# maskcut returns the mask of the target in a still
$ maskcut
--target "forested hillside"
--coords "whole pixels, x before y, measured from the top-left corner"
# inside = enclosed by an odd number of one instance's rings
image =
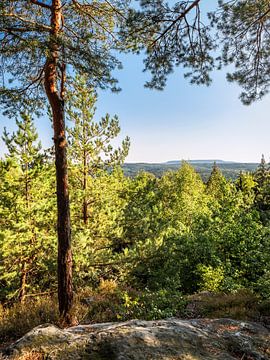
[[[153,174],[157,177],[161,177],[165,172],[171,170],[176,172],[181,164],[181,161],[173,161],[175,162],[157,163],[126,163],[122,166],[125,175],[130,176],[135,176],[141,171],[145,171]],[[251,163],[223,162],[218,163],[219,168],[226,179],[236,180],[240,172],[254,172],[258,166],[258,163]],[[203,181],[207,181],[211,173],[212,167],[215,161],[206,161],[203,160],[199,161],[188,161],[200,175],[202,177]]]

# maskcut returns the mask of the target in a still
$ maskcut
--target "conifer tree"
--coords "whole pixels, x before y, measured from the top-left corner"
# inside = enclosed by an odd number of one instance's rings
[[[88,216],[88,204],[87,193],[89,184],[88,183],[89,176],[94,176],[99,170],[111,168],[122,163],[128,154],[130,142],[128,136],[122,142],[122,146],[114,150],[111,143],[118,135],[120,131],[119,121],[117,116],[111,117],[107,113],[98,123],[94,118],[96,109],[95,104],[97,100],[97,95],[93,88],[88,88],[85,76],[77,76],[72,84],[68,97],[67,119],[73,123],[73,126],[68,129],[70,148],[69,146],[70,160],[76,169],[77,176],[73,173],[76,177],[83,194],[83,218],[84,224],[87,224]]]
[[[31,180],[37,168],[40,157],[41,143],[35,144],[38,137],[36,130],[35,130],[33,122],[29,114],[21,114],[22,120],[15,119],[18,128],[17,132],[9,136],[5,127],[4,133],[2,138],[8,148],[9,156],[15,158],[19,163],[21,172],[21,176],[20,178],[23,189],[24,200],[23,209],[26,215],[26,222],[32,221],[27,214],[30,208]],[[27,260],[22,260],[21,267],[19,301],[24,302],[26,291],[26,285],[28,269],[27,268]],[[32,239],[28,239],[29,244]]]
[[[245,206],[246,205],[249,207],[253,206],[255,197],[256,187],[257,184],[252,173],[246,173],[241,171],[237,179],[236,180],[235,185],[237,189],[242,195]]]
[[[214,198],[221,200],[224,194],[226,186],[227,186],[227,182],[222,173],[215,162],[214,162],[212,170],[209,178],[206,184],[206,190],[207,194],[208,194]]]
[[[168,75],[173,72],[175,67],[180,66],[191,69],[186,71],[184,76],[191,79],[191,83],[209,85],[211,81],[209,74],[215,65],[211,53],[215,46],[214,42],[210,35],[209,26],[202,21],[200,5],[202,0],[194,0],[190,1],[186,0],[177,1],[155,0],[145,0],[140,2],[140,7],[130,9],[127,19],[122,30],[122,39],[127,40],[127,48],[137,52],[145,50],[145,70],[150,71],[152,79],[146,83],[146,87],[162,90],[165,86]]]
[[[260,210],[262,218],[264,221],[268,221],[269,217],[270,201],[270,197],[269,193],[270,189],[270,172],[269,168],[266,163],[264,156],[262,154],[262,158],[260,163],[254,174],[254,179],[256,184],[255,189],[255,203],[258,210]]]
[[[167,74],[172,72],[174,65],[182,64],[195,70],[194,83],[209,82],[208,72],[212,67],[212,60],[209,54],[212,44],[207,34],[207,28],[201,28],[199,5],[200,0],[178,2],[171,8],[163,1],[145,1],[141,3],[143,13],[133,10],[127,11],[128,1],[91,1],[69,0],[65,2],[58,0],[43,1],[39,0],[2,0],[0,6],[0,30],[1,52],[0,70],[5,78],[0,88],[1,104],[11,114],[25,105],[43,108],[48,103],[52,112],[54,135],[58,216],[58,289],[59,309],[63,324],[69,325],[75,322],[71,310],[73,302],[71,235],[67,168],[65,117],[65,94],[67,71],[73,76],[75,72],[87,73],[87,84],[116,90],[116,82],[110,72],[120,64],[110,51],[128,47],[136,51],[146,45],[149,56],[145,65],[154,75],[152,86],[163,88]],[[123,37],[128,41],[123,47],[117,35],[118,26],[122,22],[128,30]],[[195,10],[193,20],[190,21],[189,14]],[[144,32],[146,38],[141,39]]]
[[[243,89],[240,98],[244,104],[249,104],[261,98],[269,92],[270,80],[269,49],[270,39],[269,30],[270,17],[269,0],[238,0],[234,1],[224,0],[219,0],[219,9],[214,13],[212,13],[212,24],[218,29],[218,38],[221,39],[222,49],[222,55],[219,59],[221,65],[234,65],[234,69],[227,74],[227,79],[232,82],[237,82]]]
[[[20,302],[24,302],[26,296],[31,284],[36,283],[31,277],[34,272],[36,276],[40,272],[38,264],[41,264],[47,257],[46,255],[43,260],[39,257],[44,253],[42,249],[53,247],[53,242],[49,247],[45,239],[51,238],[51,231],[54,232],[49,223],[52,206],[51,201],[45,196],[46,201],[44,205],[44,191],[48,190],[47,184],[50,188],[49,178],[49,171],[46,169],[48,173],[47,179],[40,184],[41,179],[44,175],[44,158],[41,152],[41,144],[38,140],[38,136],[30,114],[22,113],[21,120],[17,119],[16,122],[18,128],[16,132],[10,135],[5,128],[3,138],[8,150],[5,161],[1,163],[1,202],[2,222],[1,231],[3,238],[1,242],[2,262],[2,269],[4,278],[7,282],[7,288],[10,289],[9,296],[17,296]],[[45,235],[44,228],[46,229],[48,236]],[[9,267],[12,271],[8,270]]]
[[[267,165],[265,159],[264,154],[262,154],[261,162],[260,163],[254,174],[255,181],[257,182],[259,188],[262,188],[267,179],[267,178],[269,175],[269,170],[267,169]]]
[[[114,6],[108,2],[99,2],[71,0],[64,3],[60,0],[41,1],[33,0],[25,1],[3,0],[0,5],[0,28],[1,54],[0,71],[6,76],[0,88],[0,94],[3,106],[10,115],[23,106],[44,108],[47,100],[52,112],[54,135],[58,216],[58,288],[59,310],[63,325],[71,325],[75,320],[71,313],[73,302],[71,236],[66,148],[65,115],[65,99],[66,73],[70,68],[72,76],[74,70],[87,72],[89,84],[115,89],[115,81],[111,75],[111,70],[120,64],[110,53],[110,49],[116,44],[114,31],[124,10],[125,2],[118,3]]]

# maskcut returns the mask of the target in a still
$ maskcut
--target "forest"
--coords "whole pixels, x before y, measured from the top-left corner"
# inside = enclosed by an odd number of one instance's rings
[[[196,161],[185,160],[194,167],[195,171],[199,173],[202,178],[204,182],[206,182],[212,170],[212,167],[215,161],[225,178],[228,179],[236,180],[240,172],[254,172],[258,166],[258,163],[248,163],[230,162],[226,162],[211,160],[207,160]],[[125,162],[122,166],[125,175],[133,177],[137,175],[142,170],[153,174],[158,177],[160,177],[167,171],[177,171],[181,164],[181,160],[177,161],[160,163],[127,163]]]
[[[206,182],[202,181],[200,176],[191,165],[183,161],[177,171],[167,171],[159,178],[142,170],[134,177],[125,176],[120,166],[128,152],[129,138],[124,140],[121,148],[113,149],[109,142],[120,133],[119,121],[107,114],[100,122],[93,121],[95,96],[87,94],[88,102],[75,102],[85,106],[68,111],[68,116],[74,120],[74,127],[68,128],[71,220],[72,224],[74,285],[80,306],[76,305],[79,318],[85,317],[88,321],[114,321],[132,318],[158,319],[174,316],[189,316],[185,311],[189,295],[205,291],[214,294],[235,294],[241,305],[232,316],[241,317],[244,308],[244,316],[251,316],[255,302],[263,302],[267,308],[270,294],[270,196],[270,169],[263,156],[259,166],[253,173],[241,172],[235,181],[226,179],[215,163]],[[55,179],[52,149],[43,151],[30,114],[23,114],[16,120],[17,130],[11,135],[5,131],[3,137],[9,153],[0,161],[0,217],[1,221],[0,244],[0,300],[4,309],[9,308],[15,312],[25,310],[27,315],[30,307],[37,306],[37,311],[57,293],[57,245]],[[54,307],[33,321],[56,321],[55,302]],[[3,329],[5,337],[14,328]],[[76,99],[87,95],[79,92]]]
[[[125,176],[123,166],[132,141],[127,136],[118,148],[111,144],[120,134],[119,117],[106,114],[99,120],[95,116],[98,91],[108,89],[116,92],[120,90],[113,71],[121,68],[118,53],[144,53],[145,70],[153,77],[144,85],[151,89],[163,90],[168,77],[178,65],[185,69],[184,77],[195,85],[211,85],[211,72],[229,66],[228,81],[235,81],[244,89],[239,98],[247,105],[262,98],[269,91],[269,2],[253,0],[239,1],[221,1],[207,14],[201,15],[201,0],[172,2],[145,0],[135,4],[131,1],[29,0],[25,1],[3,0],[0,5],[0,72],[3,79],[0,86],[1,109],[5,118],[16,120],[16,130],[10,134],[5,127],[2,137],[7,152],[0,160],[0,341],[5,342],[19,337],[36,325],[51,322],[65,328],[80,323],[115,321],[138,318],[148,320],[175,317],[229,316],[233,318],[257,320],[269,316],[270,278],[270,169],[263,156],[255,171],[241,171],[231,179],[225,176],[217,164],[213,164],[210,175],[202,178],[188,162],[183,161],[176,171],[166,171],[158,176],[142,170],[134,176]],[[46,117],[49,126],[53,127],[53,146],[47,150],[42,147],[34,120],[41,115]],[[205,307],[197,310],[193,303],[200,294],[208,296]],[[224,301],[224,312],[218,313]]]

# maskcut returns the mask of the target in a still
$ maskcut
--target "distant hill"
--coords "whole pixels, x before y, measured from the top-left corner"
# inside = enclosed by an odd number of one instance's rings
[[[240,172],[253,172],[258,167],[259,163],[241,163],[233,162],[218,160],[192,160],[187,162],[189,162],[201,176],[204,181],[207,181],[212,169],[213,164],[215,161],[225,177],[229,179],[235,180],[238,176]],[[181,165],[181,161],[169,161],[165,163],[126,163],[123,165],[123,169],[126,176],[132,177],[136,176],[138,172],[143,171],[149,172],[153,174],[158,177],[162,176],[164,172],[172,170],[172,171],[176,171]]]
[[[188,163],[193,164],[213,164],[215,162],[217,164],[223,164],[227,163],[228,164],[232,164],[236,162],[230,161],[226,161],[217,159],[213,159],[211,160],[187,160]],[[181,164],[182,161],[178,160],[172,160],[174,161],[169,161],[164,164],[168,164],[171,165],[173,164],[178,165],[176,164]]]

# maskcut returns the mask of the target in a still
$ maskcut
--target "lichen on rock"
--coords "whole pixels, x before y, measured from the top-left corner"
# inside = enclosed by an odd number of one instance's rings
[[[67,360],[87,359],[92,360],[203,360],[231,360],[235,359],[256,360],[265,360],[270,359],[270,330],[259,324],[225,319],[211,320],[207,319],[189,320],[170,319],[155,321],[142,321],[136,320],[119,323],[109,323],[89,325],[81,325],[62,330],[53,325],[47,324],[35,328],[9,347],[3,354],[3,359],[18,359],[28,352],[35,351],[42,355],[44,359],[52,360],[56,359]]]

